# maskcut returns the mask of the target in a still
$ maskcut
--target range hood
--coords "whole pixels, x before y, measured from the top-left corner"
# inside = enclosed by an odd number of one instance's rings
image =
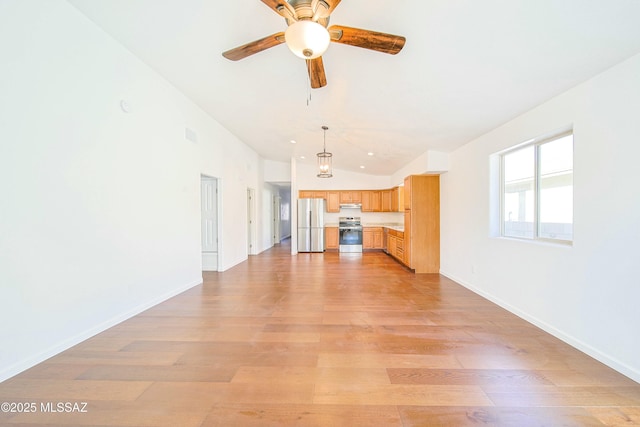
[[[355,209],[360,209],[362,208],[362,204],[360,203],[340,203],[340,208]]]

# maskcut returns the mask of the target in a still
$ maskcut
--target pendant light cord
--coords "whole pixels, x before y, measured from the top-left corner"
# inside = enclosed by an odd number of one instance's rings
[[[326,132],[328,129],[329,128],[325,125],[323,125],[322,128],[324,133],[323,134],[323,153],[326,153]]]

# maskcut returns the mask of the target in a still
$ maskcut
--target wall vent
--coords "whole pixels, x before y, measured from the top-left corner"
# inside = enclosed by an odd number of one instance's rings
[[[189,128],[185,128],[185,138],[190,141],[194,143],[197,143],[197,133],[193,130]]]

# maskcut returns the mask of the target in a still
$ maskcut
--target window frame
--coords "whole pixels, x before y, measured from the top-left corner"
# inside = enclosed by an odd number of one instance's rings
[[[573,232],[574,216],[572,212],[572,231],[570,240],[564,239],[557,239],[540,236],[540,177],[541,171],[540,150],[543,145],[570,135],[572,136],[572,164],[571,173],[573,178],[574,168],[574,155],[575,137],[573,128],[565,130],[529,140],[503,151],[499,153],[499,184],[500,190],[499,205],[499,227],[500,237],[510,239],[534,242],[541,242],[566,245],[569,246],[573,245]],[[505,230],[505,157],[510,154],[532,146],[534,147],[534,151],[533,204],[533,237],[525,237],[506,235]],[[572,178],[572,195],[576,194]],[[572,207],[575,199],[572,196]]]

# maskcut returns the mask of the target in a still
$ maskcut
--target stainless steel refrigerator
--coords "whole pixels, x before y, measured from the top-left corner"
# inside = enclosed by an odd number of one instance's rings
[[[298,199],[298,252],[323,252],[325,248],[324,235],[324,222],[325,200],[321,199],[308,198],[308,199]]]

